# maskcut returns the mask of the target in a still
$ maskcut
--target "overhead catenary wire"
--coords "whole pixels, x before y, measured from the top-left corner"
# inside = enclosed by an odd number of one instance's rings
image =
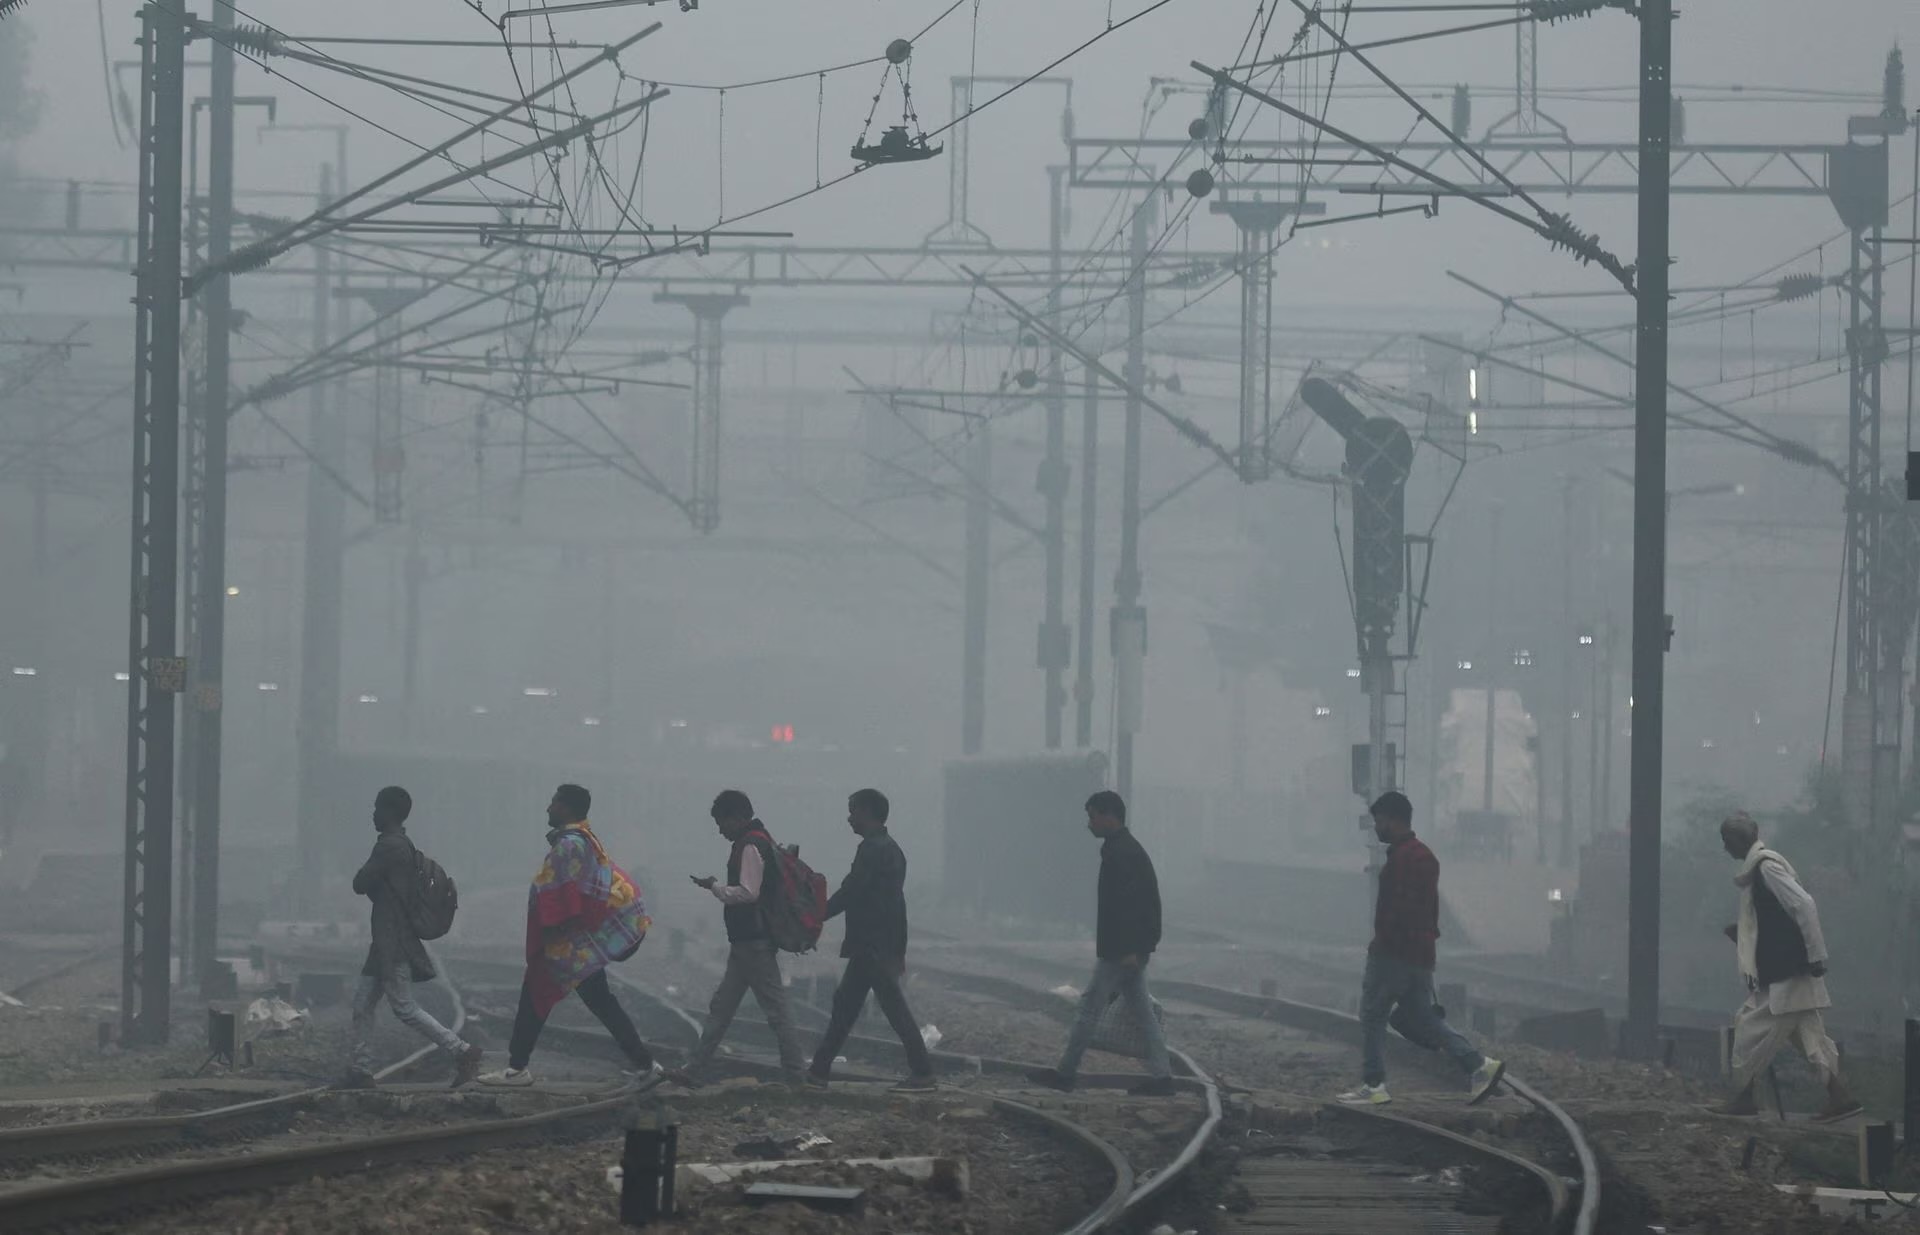
[[[927,133],[929,139],[942,134],[1060,66],[1112,34],[1171,4],[1175,0],[1154,0],[1150,4],[1128,17],[1101,31],[984,102],[974,105],[945,124]],[[720,227],[754,218],[831,189],[869,170],[871,165],[862,164],[811,188],[803,189],[745,211],[718,219],[713,226]]]
[[[199,23],[196,28],[204,36],[224,44],[271,76],[284,81],[328,106],[414,149],[424,151],[426,147],[297,79],[274,69],[265,59],[291,41],[310,47],[308,41],[291,39],[273,27],[264,23],[229,0],[213,0],[251,25],[228,30],[205,23]],[[532,194],[489,176],[482,177],[524,196]],[[439,156],[455,168],[461,165],[443,151]],[[394,86],[400,93],[409,94],[404,88]],[[442,109],[429,104],[435,112]]]
[[[1791,461],[1825,470],[1836,479],[1843,479],[1839,467],[1806,445],[1774,434],[1670,379],[1666,387],[1722,417],[1766,443],[1772,452]],[[1448,277],[1501,304],[1503,310],[1512,310],[1568,339],[1628,368],[1634,367],[1630,358],[1602,346],[1530,308],[1515,303],[1459,273],[1449,270]]]
[[[604,51],[544,87],[464,128],[461,132],[346,193],[297,222],[288,225],[280,234],[237,250],[224,264],[202,268],[199,279],[270,260],[272,256],[338,228],[336,213],[430,161],[441,158],[460,143],[484,132],[493,121],[562,87],[576,77],[609,60],[660,28],[658,22]],[[410,194],[401,194],[384,205],[349,216],[354,222],[374,216],[383,210],[515,162],[590,132],[594,126],[663,97],[664,92],[655,92],[592,119],[582,121],[501,156],[497,156]]]
[[[1371,50],[1508,27],[1531,21],[1532,17],[1511,17],[1461,25],[1435,30],[1378,39],[1349,46],[1347,50]],[[1301,53],[1292,53],[1272,60],[1229,66],[1229,71],[1239,72],[1325,58],[1337,54],[1333,48]],[[1341,6],[1342,13],[1346,13],[1346,6]]]
[[[242,56],[256,65],[270,77],[275,77],[320,100],[329,108],[333,108],[375,129],[422,153],[419,159],[412,159],[398,171],[349,193],[332,207],[337,207],[363,195],[367,190],[389,181],[398,175],[405,175],[405,171],[410,171],[429,159],[442,159],[454,167],[461,167],[461,163],[450,156],[451,148],[474,134],[482,133],[490,121],[480,121],[452,140],[430,148],[379,123],[370,117],[331,98],[322,92],[283,73],[278,73],[273,65],[265,60],[265,45],[272,40],[291,42],[270,25],[266,25],[238,6],[231,0],[215,0],[215,4],[220,4],[235,15],[253,24],[253,30],[239,29],[228,31],[202,23],[198,29],[207,36],[231,47],[238,56]],[[471,175],[476,179],[488,179],[523,196],[535,196],[530,192],[512,184],[506,184],[502,181],[493,181],[492,175],[485,175],[479,171],[472,171]],[[659,27],[658,22],[654,26],[617,45],[621,47],[630,46]],[[593,65],[609,58],[609,48],[604,48],[587,65]],[[404,94],[408,91],[394,86]],[[322,54],[323,60],[331,60]],[[323,207],[322,213],[331,207]],[[497,117],[498,113],[492,113]]]
[[[1072,307],[1077,319],[1067,332],[1077,341],[1093,330],[1112,305],[1127,294],[1125,288],[1096,299],[1090,298]],[[1146,258],[1150,261],[1161,253],[1176,231],[1181,231],[1198,202],[1191,197],[1165,222],[1160,235],[1150,245]],[[1266,0],[1260,0],[1251,19],[1238,54],[1243,56],[1258,34],[1258,46],[1264,46],[1277,8],[1269,11]],[[1135,216],[1149,205],[1149,196],[1144,196],[1113,230],[1099,253],[1113,252],[1129,232]],[[1237,264],[1224,271],[1214,285],[1161,321],[1170,320],[1185,308],[1205,300],[1240,272]],[[1190,136],[1160,179],[1165,183],[1187,156],[1202,146]],[[1090,252],[1072,272],[1063,275],[1062,284],[1071,285],[1085,273],[1098,254]],[[1237,102],[1223,129],[1222,136],[1240,123],[1241,108]],[[1305,21],[1292,39],[1296,48],[1313,27]],[[1099,352],[1106,355],[1131,342],[1130,337],[1117,343],[1111,341]],[[1261,259],[1269,258],[1289,239],[1291,234],[1280,238]],[[1151,115],[1142,118],[1141,134],[1144,138]],[[1144,271],[1135,271],[1132,277],[1144,279]],[[1125,259],[1131,267],[1132,257]]]

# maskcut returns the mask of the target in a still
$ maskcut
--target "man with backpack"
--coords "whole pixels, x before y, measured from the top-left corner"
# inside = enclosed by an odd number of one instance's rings
[[[724,883],[712,877],[694,877],[694,882],[711,893],[721,903],[729,950],[725,972],[711,1000],[707,1020],[698,1044],[685,1069],[672,1076],[683,1083],[698,1083],[700,1071],[713,1059],[746,992],[751,989],[778,1043],[780,1062],[791,1086],[801,1084],[804,1061],[790,1016],[771,916],[790,911],[794,906],[774,904],[782,894],[782,854],[755,813],[749,798],[740,790],[728,789],[716,796],[709,813],[722,836],[732,843]]]
[[[529,1062],[539,1035],[553,1008],[573,990],[607,1030],[630,1062],[629,1075],[642,1083],[656,1080],[661,1071],[610,987],[605,967],[628,959],[638,950],[650,926],[640,891],[629,875],[611,860],[589,824],[591,794],[580,785],[564,784],[557,789],[547,809],[549,851],[529,890],[525,946],[526,968],[509,1044],[507,1069],[480,1077],[481,1084],[508,1087],[532,1086]]]
[[[898,1092],[925,1092],[936,1087],[926,1045],[899,983],[904,967],[908,930],[904,888],[908,860],[886,827],[891,805],[878,789],[858,789],[848,800],[848,824],[861,839],[849,873],[827,904],[827,917],[845,914],[846,928],[841,955],[848,963],[834,995],[830,1023],[816,1051],[807,1079],[809,1086],[826,1089],[834,1059],[847,1039],[871,991],[906,1052],[910,1075],[893,1087]]]
[[[455,1060],[454,1088],[476,1079],[483,1054],[481,1046],[469,1044],[413,1001],[412,983],[432,980],[437,974],[408,911],[424,861],[404,830],[412,808],[411,795],[403,788],[391,785],[377,792],[372,819],[378,835],[369,858],[352,879],[353,892],[371,899],[371,943],[352,1002],[352,1060],[342,1087],[367,1088],[374,1084],[371,1036],[374,1014],[383,996],[398,1020],[443,1049]]]

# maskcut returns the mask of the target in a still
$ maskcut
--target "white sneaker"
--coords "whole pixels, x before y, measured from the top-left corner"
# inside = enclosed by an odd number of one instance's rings
[[[665,1078],[665,1069],[656,1061],[645,1070],[629,1067],[622,1070],[622,1074],[630,1085],[645,1088],[649,1088],[663,1082]]]
[[[1504,1076],[1505,1066],[1503,1061],[1487,1057],[1480,1068],[1473,1073],[1471,1078],[1469,1104],[1476,1105],[1482,1102],[1496,1090]]]
[[[500,1087],[531,1087],[534,1083],[534,1079],[529,1069],[515,1069],[510,1067],[503,1070],[480,1075],[477,1079],[478,1083],[485,1086]]]
[[[1349,1105],[1384,1105],[1390,1103],[1392,1099],[1384,1083],[1377,1085],[1363,1084],[1356,1088],[1339,1094],[1336,1101]]]

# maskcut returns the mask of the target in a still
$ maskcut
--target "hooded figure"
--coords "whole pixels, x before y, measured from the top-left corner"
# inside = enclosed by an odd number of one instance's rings
[[[1723,1109],[1727,1114],[1757,1114],[1754,1085],[1784,1044],[1796,1040],[1825,1083],[1829,1102],[1816,1118],[1829,1123],[1856,1114],[1862,1109],[1841,1080],[1838,1050],[1824,1029],[1821,1011],[1832,1004],[1825,982],[1828,954],[1815,903],[1786,859],[1763,844],[1757,823],[1743,811],[1725,819],[1720,828],[1724,849],[1740,866],[1733,882],[1740,891],[1739,919],[1725,931],[1736,943],[1738,970],[1750,994],[1737,1014],[1730,1062],[1739,1091]]]

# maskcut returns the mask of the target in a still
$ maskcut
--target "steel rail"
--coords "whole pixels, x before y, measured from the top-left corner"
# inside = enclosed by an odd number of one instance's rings
[[[1570,1207],[1571,1199],[1567,1184],[1559,1175],[1516,1153],[1478,1141],[1431,1123],[1367,1107],[1330,1104],[1327,1109],[1399,1127],[1427,1137],[1443,1140],[1459,1147],[1518,1169],[1532,1176],[1545,1189],[1550,1201],[1549,1230],[1558,1230]]]
[[[1092,1149],[1104,1158],[1114,1177],[1114,1185],[1098,1207],[1061,1235],[1090,1235],[1104,1229],[1128,1210],[1135,1187],[1135,1175],[1128,1160],[1115,1147],[1083,1125],[1046,1111],[1011,1099],[995,1097],[992,1101],[994,1108],[1034,1122],[1060,1136]]]
[[[551,1141],[557,1129],[585,1122],[611,1119],[625,1109],[632,1095],[623,1095],[518,1118],[472,1122],[451,1127],[352,1139],[324,1145],[174,1163],[0,1192],[0,1229],[15,1231],[38,1225],[71,1222],[139,1208],[175,1204],[229,1193],[250,1191],[317,1178],[363,1173],[368,1168]]]
[[[1158,979],[1155,988],[1176,998],[1255,1019],[1269,1020],[1303,1030],[1349,1041],[1357,1041],[1360,1025],[1358,1018],[1337,1010],[1271,997],[1247,994],[1198,983]],[[1600,1204],[1601,1178],[1596,1159],[1579,1126],[1565,1111],[1531,1086],[1509,1073],[1504,1083],[1554,1122],[1568,1139],[1582,1170],[1579,1214],[1574,1229],[1575,1235],[1591,1235]],[[1409,1046],[1406,1052],[1417,1064],[1425,1064],[1429,1057]],[[1564,1215],[1563,1211],[1555,1211],[1556,1224]],[[1389,1039],[1390,1046],[1399,1047],[1397,1039]]]
[[[1591,1235],[1597,1222],[1601,1198],[1600,1169],[1597,1159],[1579,1126],[1565,1110],[1522,1080],[1508,1076],[1506,1083],[1523,1097],[1545,1113],[1559,1125],[1572,1144],[1581,1169],[1581,1196],[1574,1227],[1574,1235]]]
[[[638,1090],[535,1115],[343,1141],[328,1145],[162,1165],[0,1193],[0,1228],[12,1230],[273,1187],[308,1179],[360,1173],[373,1164],[385,1166],[551,1141],[557,1131],[612,1119],[625,1110]],[[1130,1164],[1112,1144],[1084,1125],[1011,1099],[994,1096],[990,1105],[997,1113],[1027,1122],[1103,1160],[1112,1181],[1098,1205],[1061,1235],[1093,1235],[1166,1186],[1200,1154],[1200,1143],[1190,1143],[1172,1167],[1146,1184],[1139,1184]],[[698,1031],[698,1021],[688,1012],[637,980],[615,975],[620,984],[674,1018],[689,1031]],[[601,1035],[549,1025],[548,1032],[564,1050],[591,1053]],[[891,1097],[842,1090],[831,1102],[876,1108],[891,1105]],[[218,1114],[255,1110],[320,1092],[312,1091],[223,1109]],[[753,1072],[778,1072],[773,1063],[734,1057],[727,1062]],[[1208,1130],[1220,1119],[1217,1092],[1210,1092]],[[117,1121],[170,1125],[217,1112],[155,1121]],[[479,961],[462,965],[469,970],[490,966],[517,971],[519,967]],[[424,1051],[381,1071],[390,1076]],[[462,1000],[460,1024],[466,1019]]]
[[[1198,1088],[1208,1108],[1200,1126],[1171,1161],[1144,1182],[1139,1182],[1123,1156],[1089,1128],[1011,1099],[994,1097],[995,1106],[1042,1119],[1097,1149],[1116,1170],[1116,1186],[1109,1200],[1066,1234],[1077,1235],[1101,1230],[1120,1218],[1134,1213],[1179,1180],[1201,1156],[1224,1118],[1217,1084],[1185,1052],[1172,1053],[1188,1075],[1176,1079],[1185,1088]],[[915,964],[918,971],[958,987],[965,986],[1003,1001],[1052,1010],[1046,994],[1014,982]],[[929,1059],[944,1073],[1022,1075],[1037,1065],[1027,1062],[928,1050]],[[900,1049],[896,1042],[850,1034],[843,1048],[849,1058],[867,1061],[893,1057]],[[1141,1079],[1133,1074],[1084,1074],[1078,1079],[1089,1088],[1121,1087]],[[777,1072],[777,1065],[732,1055],[727,1063],[755,1073]],[[759,1041],[772,1035],[762,1027],[736,1022],[731,1032]],[[669,1007],[676,1007],[635,980],[620,975],[618,982]],[[789,1005],[819,1014],[813,1004],[796,998]]]
[[[1127,1158],[1109,1142],[1084,1125],[1018,1101],[998,1096],[991,1099],[992,1108],[1032,1122],[1105,1160],[1115,1180],[1100,1205],[1060,1235],[1093,1235],[1156,1194],[1196,1160],[1203,1146],[1198,1139],[1190,1141],[1171,1165],[1146,1184],[1139,1184]],[[703,1025],[692,1012],[647,984],[609,966],[610,980],[680,1022],[696,1041]],[[929,1057],[946,1072],[1022,1074],[1034,1064],[929,1050]],[[542,1037],[552,1036],[570,1053],[617,1058],[617,1047],[600,1031],[549,1025]],[[899,1052],[899,1043],[851,1034],[844,1046],[850,1058],[870,1059]],[[779,1078],[783,1070],[773,1061],[731,1054],[724,1059],[729,1067],[761,1077]],[[839,1089],[829,1101],[867,1106],[889,1104],[889,1097]],[[1217,1091],[1208,1080],[1206,1089],[1209,1111],[1202,1131],[1209,1138],[1223,1115]],[[763,1044],[771,1041],[771,1032],[756,1023],[736,1021],[730,1033]],[[518,971],[518,967],[494,960],[467,960],[462,967]],[[1105,1081],[1118,1085],[1136,1078],[1086,1076],[1090,1085]],[[789,1007],[819,1013],[815,1005],[795,997]],[[1205,1075],[1183,1054],[1182,1063],[1197,1076]]]
[[[331,1086],[314,1086],[282,1094],[190,1113],[78,1121],[0,1130],[0,1163],[13,1164],[50,1158],[112,1154],[204,1136],[267,1117],[284,1116],[311,1103]],[[375,1072],[376,1081],[397,1075],[431,1055],[438,1048],[428,1044]],[[458,1034],[468,1020],[463,998],[443,969],[437,981],[449,992],[456,1010],[451,1028]],[[0,1207],[0,1219],[8,1212]]]
[[[0,987],[0,994],[22,999],[28,993],[44,985],[68,976],[91,964],[115,957],[119,954],[120,948],[117,942],[111,946],[89,951],[22,980],[11,988]]]
[[[1138,1185],[1128,1197],[1125,1208],[1126,1212],[1134,1212],[1161,1192],[1190,1168],[1213,1138],[1223,1118],[1223,1112],[1218,1086],[1185,1051],[1170,1050],[1169,1054],[1179,1059],[1202,1087],[1207,1108],[1207,1114],[1200,1127],[1170,1163],[1147,1181]]]
[[[1339,1010],[1184,981],[1156,977],[1153,988],[1163,995],[1251,1019],[1270,1021],[1314,1034],[1357,1042],[1360,1026],[1358,1018]],[[1566,1111],[1535,1088],[1509,1073],[1504,1084],[1554,1122],[1567,1138],[1581,1169],[1579,1205],[1572,1235],[1592,1235],[1601,1200],[1601,1176],[1597,1159],[1577,1122]],[[1468,1140],[1463,1143],[1527,1166],[1528,1172],[1546,1187],[1553,1206],[1552,1226],[1556,1230],[1564,1220],[1571,1194],[1553,1173],[1516,1155]],[[991,995],[995,990],[1034,991],[1017,982],[983,975],[959,975],[974,989]],[[1393,1121],[1454,1141],[1464,1140],[1449,1130],[1399,1115]],[[1409,1062],[1424,1066],[1429,1056],[1406,1043],[1403,1050]],[[1401,1053],[1403,1043],[1390,1037],[1388,1047]],[[1001,948],[1000,952],[1018,954],[1016,949]],[[1040,962],[1050,969],[1056,967],[1050,962]]]

